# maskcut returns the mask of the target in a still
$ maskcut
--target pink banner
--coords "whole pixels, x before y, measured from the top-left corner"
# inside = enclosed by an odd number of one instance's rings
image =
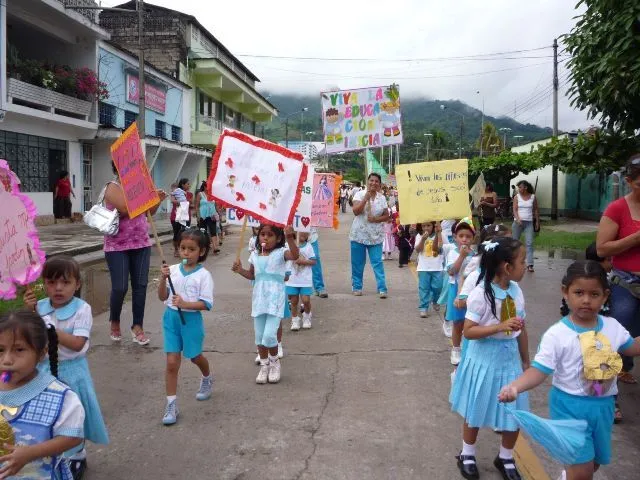
[[[334,224],[334,213],[335,199],[334,195],[335,187],[335,176],[332,174],[316,173],[314,176],[312,198],[311,221],[311,225],[315,227],[326,228],[333,228]]]
[[[35,225],[36,209],[30,198],[20,192],[18,177],[12,172],[5,160],[0,160],[0,204],[2,208],[0,212],[0,298],[7,300],[16,298],[16,285],[26,285],[37,280],[40,276],[45,259],[45,255],[40,248],[40,244]]]
[[[135,218],[161,202],[147,167],[136,123],[133,123],[111,147],[111,156],[117,170],[124,193],[129,218]]]
[[[166,91],[147,83],[145,85],[145,98],[146,108],[157,112],[163,114],[166,112]],[[139,102],[139,78],[131,75],[127,75],[127,101],[137,105]]]

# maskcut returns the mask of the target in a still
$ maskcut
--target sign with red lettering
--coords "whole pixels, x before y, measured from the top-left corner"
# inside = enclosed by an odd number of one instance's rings
[[[2,208],[0,212],[0,298],[6,300],[16,298],[16,285],[26,285],[35,281],[40,277],[45,259],[45,255],[41,248],[34,221],[37,213],[35,206],[29,197],[20,192],[20,182],[5,160],[0,160],[0,204]]]
[[[145,82],[145,106],[149,109],[165,115],[166,109],[166,99],[167,95],[166,91],[151,84]],[[138,105],[139,101],[139,77],[128,74],[127,77],[127,81],[126,96],[127,102]]]
[[[111,156],[116,167],[125,198],[129,218],[134,218],[160,203],[160,199],[147,167],[136,123],[133,123],[111,147]]]

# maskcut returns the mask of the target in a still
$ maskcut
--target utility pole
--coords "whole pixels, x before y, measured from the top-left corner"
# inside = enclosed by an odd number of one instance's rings
[[[558,56],[557,58],[558,46],[557,39],[554,39],[553,46],[554,57],[553,74],[553,139],[557,138],[558,134],[558,91],[559,87],[558,74]],[[556,164],[552,168],[552,191],[551,220],[557,220],[558,216],[558,168]]]
[[[143,44],[144,21],[143,0],[137,0],[138,18],[139,51],[139,83],[138,87],[139,91],[139,99],[138,103],[139,107],[139,113],[137,122],[140,138],[143,143],[143,150],[146,130],[145,121],[146,106],[145,95],[145,68]]]

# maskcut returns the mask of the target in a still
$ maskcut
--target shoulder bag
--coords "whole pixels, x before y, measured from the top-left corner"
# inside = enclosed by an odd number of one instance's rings
[[[89,211],[86,211],[83,218],[85,224],[92,228],[97,230],[105,235],[112,236],[117,235],[119,228],[119,213],[117,209],[110,210],[105,207],[104,198],[107,186],[113,182],[110,182],[105,185],[100,194],[98,199],[98,203],[92,207]]]

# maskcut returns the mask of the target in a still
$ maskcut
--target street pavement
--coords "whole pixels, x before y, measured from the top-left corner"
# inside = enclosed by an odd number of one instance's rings
[[[454,458],[461,446],[461,418],[450,412],[448,397],[450,385],[449,343],[441,331],[441,317],[435,313],[426,319],[418,318],[416,276],[410,268],[398,268],[397,261],[385,262],[390,298],[378,299],[370,266],[366,268],[364,297],[351,296],[348,233],[352,216],[342,214],[340,231],[321,231],[320,244],[329,299],[313,298],[314,324],[310,331],[290,332],[285,324],[282,381],[276,385],[256,385],[255,349],[250,314],[251,296],[250,283],[230,271],[239,237],[237,230],[227,237],[221,256],[208,258],[206,265],[216,281],[214,310],[205,314],[206,331],[205,352],[215,371],[214,395],[208,402],[195,401],[200,376],[196,367],[185,361],[180,373],[178,398],[180,413],[177,425],[165,428],[161,423],[165,403],[161,319],[164,307],[155,294],[156,280],[150,284],[144,326],[153,339],[149,347],[134,346],[126,336],[121,344],[112,344],[108,335],[108,313],[95,316],[89,362],[111,438],[111,445],[89,447],[88,480],[125,479],[355,479],[460,479]],[[535,274],[527,274],[522,283],[525,294],[532,356],[542,332],[559,317],[561,275],[570,261],[549,257],[539,252]],[[613,445],[614,465],[604,468],[596,479],[637,480],[640,463],[640,386],[621,386],[625,423],[614,428]],[[530,479],[557,478],[562,468],[548,459],[543,451],[524,440],[517,445],[517,457]],[[491,431],[480,432],[478,459],[482,479],[500,479],[492,463],[499,447],[499,437]],[[549,381],[531,394],[532,411],[545,416]],[[123,332],[129,327],[131,311],[128,303],[123,312]],[[160,262],[154,251],[153,262],[157,268]]]

